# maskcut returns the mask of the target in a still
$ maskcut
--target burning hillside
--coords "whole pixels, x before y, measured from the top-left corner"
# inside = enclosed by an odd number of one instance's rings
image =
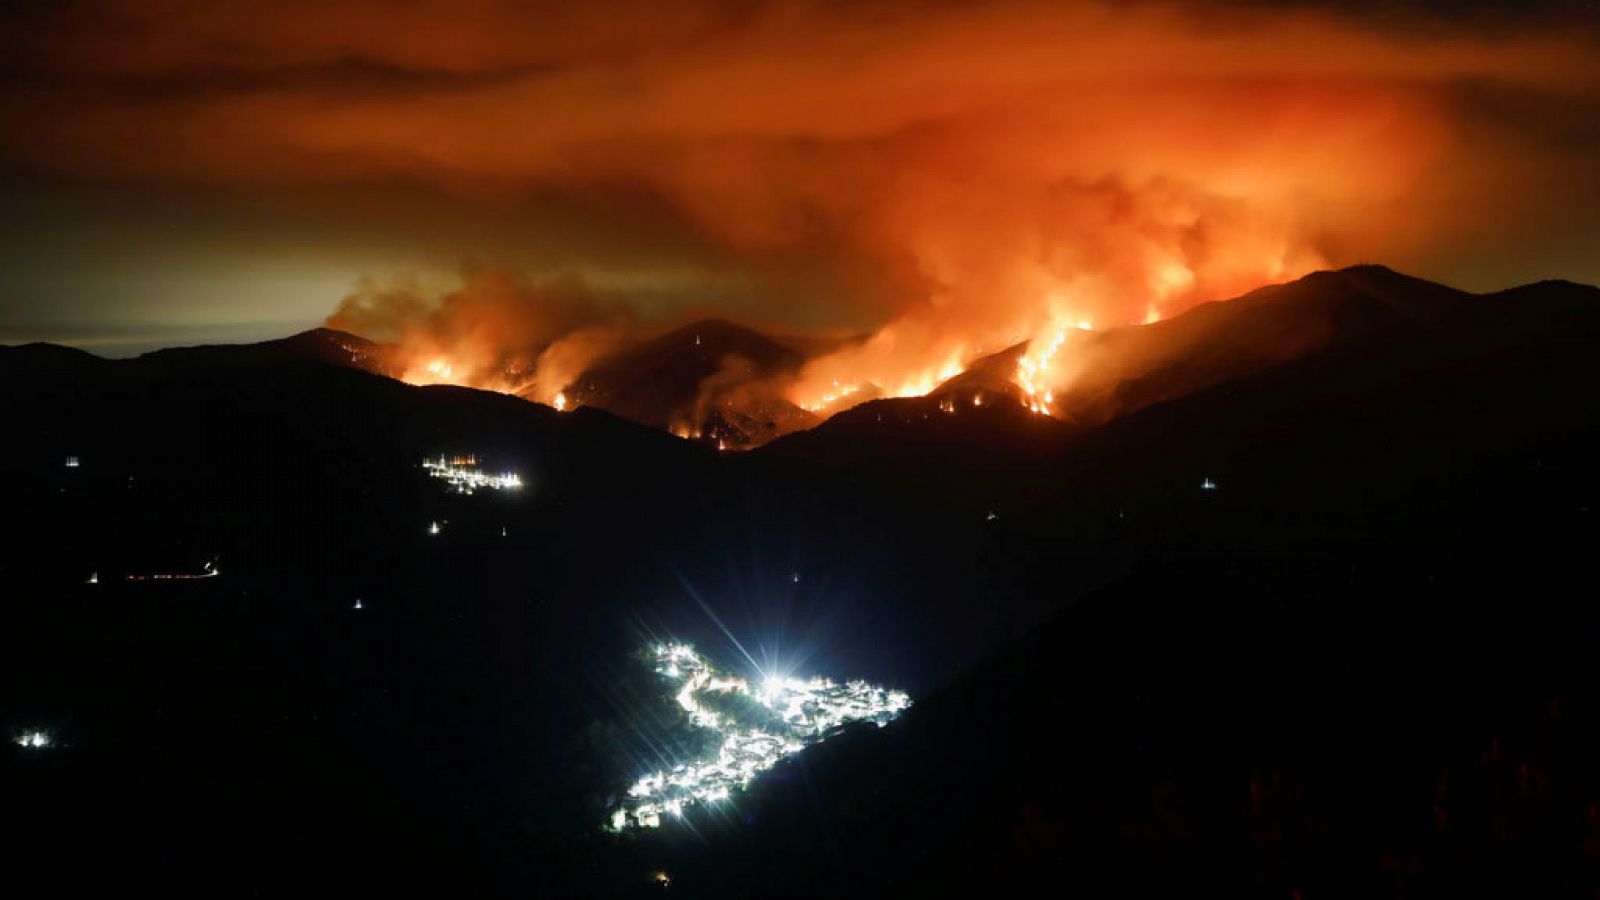
[[[869,399],[923,396],[985,356],[1025,343],[1013,378],[1029,411],[1056,414],[1084,370],[1083,336],[1169,320],[1193,307],[1366,258],[1435,265],[1467,222],[1504,221],[1508,182],[1539,186],[1559,172],[1584,185],[1591,161],[1523,146],[1534,128],[1463,101],[1461,86],[1545,95],[1552,110],[1596,84],[1595,54],[1580,36],[1534,28],[1487,37],[1462,30],[1383,28],[1359,16],[1275,5],[1232,8],[1223,27],[1206,27],[1182,4],[1017,3],[970,6],[871,5],[872,12],[783,3],[731,16],[718,3],[572,19],[550,33],[571,36],[551,45],[449,11],[416,34],[453,33],[451,51],[407,40],[399,63],[455,73],[450,87],[397,100],[312,86],[181,105],[183,133],[122,127],[133,172],[231,184],[262,175],[318,186],[357,166],[365,180],[422,185],[426,201],[393,203],[397,227],[419,208],[462,273],[449,288],[448,261],[379,269],[341,301],[328,326],[394,345],[393,366],[411,383],[454,383],[518,394],[566,410],[585,403],[726,447],[752,446]],[[685,326],[708,317],[802,338],[682,348]],[[253,164],[256,147],[286,147],[284,170]],[[451,213],[496,226],[451,232]],[[95,114],[140,121],[124,104]],[[155,65],[112,54],[108,68]],[[89,152],[62,135],[49,145]]]
[[[440,356],[421,368],[402,362],[403,380],[423,384],[452,381],[520,395],[565,411],[587,405],[722,449],[747,449],[815,425],[839,413],[876,400],[924,398],[941,414],[1002,405],[1070,422],[1097,422],[1316,351],[1352,326],[1350,301],[1383,303],[1416,296],[1425,308],[1472,296],[1371,265],[1307,277],[1173,315],[1099,329],[1089,318],[1052,327],[1045,333],[979,352],[954,354],[943,364],[890,388],[870,379],[831,378],[825,393],[807,399],[820,371],[847,371],[853,361],[868,371],[892,357],[896,332],[892,326],[871,336],[839,339],[776,337],[723,320],[700,320],[654,336],[622,337],[620,331],[573,354],[569,338],[555,341],[538,354],[497,358],[489,365]],[[925,418],[922,403],[890,413],[895,420]],[[412,359],[404,342],[383,351],[388,359]],[[1439,310],[1399,309],[1406,316],[1437,316]]]
[[[1451,90],[1461,82],[1558,93],[1595,82],[1592,49],[1573,37],[1531,30],[1494,41],[1450,31],[1382,30],[1359,18],[1275,6],[1233,10],[1225,28],[1200,26],[1183,6],[1015,3],[937,9],[890,5],[859,17],[824,6],[780,5],[726,21],[712,4],[671,20],[643,53],[636,34],[596,29],[589,64],[546,64],[549,48],[501,46],[521,74],[450,95],[349,110],[341,99],[241,104],[227,112],[228,135],[256,128],[323,153],[371,154],[381,171],[431,182],[468,206],[481,195],[507,198],[494,212],[518,223],[524,203],[541,211],[509,249],[462,247],[471,264],[453,289],[395,274],[364,282],[341,303],[328,325],[396,344],[406,381],[456,383],[516,393],[563,409],[587,402],[690,436],[747,447],[869,399],[923,396],[979,359],[1025,342],[1014,378],[1030,411],[1055,413],[1081,370],[1080,336],[1168,320],[1190,308],[1363,259],[1422,260],[1465,220],[1485,220],[1504,200],[1485,195],[1522,131],[1480,117]],[[622,396],[606,381],[652,368],[629,359],[708,315],[780,334],[858,336],[764,356],[733,346]],[[563,126],[526,110],[568,110]],[[1571,161],[1519,157],[1539,171]]]
[[[514,394],[564,410],[590,405],[688,439],[701,440],[724,449],[745,449],[811,426],[839,412],[872,400],[939,395],[953,402],[1016,402],[1036,414],[1068,415],[1055,401],[1085,369],[1084,353],[1095,330],[1093,320],[1052,312],[1043,331],[1005,334],[997,346],[982,339],[983,331],[952,339],[932,357],[944,359],[935,366],[919,362],[927,345],[905,350],[903,326],[892,324],[866,337],[776,337],[721,319],[700,320],[655,335],[639,324],[590,325],[540,343],[523,331],[519,350],[496,349],[494,326],[467,325],[468,340],[453,343],[445,337],[461,308],[475,308],[471,293],[447,297],[421,330],[403,329],[384,351],[390,371],[412,384],[453,383]],[[388,300],[349,301],[330,324],[371,331],[370,322]],[[495,322],[516,319],[515,307],[537,303],[538,294],[529,294],[484,319]],[[1110,331],[1124,334],[1162,319],[1152,307],[1142,323],[1126,323]]]

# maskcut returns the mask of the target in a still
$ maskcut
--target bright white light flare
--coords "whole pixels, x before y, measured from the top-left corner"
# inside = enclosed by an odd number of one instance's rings
[[[29,749],[40,749],[50,746],[53,742],[52,736],[47,732],[35,730],[18,734],[14,740],[17,745]]]

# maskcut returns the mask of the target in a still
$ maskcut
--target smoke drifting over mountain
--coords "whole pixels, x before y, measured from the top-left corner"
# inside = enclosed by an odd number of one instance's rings
[[[400,340],[431,380],[526,386],[546,360],[535,393],[546,399],[615,341],[685,320],[689,308],[820,332],[871,331],[873,338],[813,361],[784,392],[800,406],[823,408],[840,392],[919,393],[975,356],[1025,339],[1040,391],[1058,380],[1051,349],[1067,329],[1142,323],[1325,265],[1444,257],[1473,234],[1468,223],[1516,214],[1539,186],[1562,177],[1577,197],[1600,195],[1575,134],[1600,93],[1600,66],[1591,33],[1514,23],[1491,32],[1425,18],[1396,24],[1311,6],[1169,4],[1030,3],[620,3],[566,7],[482,0],[465,3],[307,5],[300,15],[238,3],[92,3],[61,13],[58,36],[27,53],[23,71],[60,82],[43,93],[9,89],[3,103],[32,138],[6,144],[10,162],[103,179],[176,183],[247,196],[266,188],[295,196],[294,207],[427,236],[422,243],[485,260],[448,292],[364,281],[328,321],[337,327]]]
[[[436,298],[427,296],[416,284],[383,285],[367,280],[345,298],[327,321],[328,326],[398,345],[395,363],[404,379],[417,383],[461,383],[510,392],[531,391],[547,402],[590,362],[615,344],[630,329],[619,307],[575,281],[535,284],[503,269],[464,273],[462,287]]]

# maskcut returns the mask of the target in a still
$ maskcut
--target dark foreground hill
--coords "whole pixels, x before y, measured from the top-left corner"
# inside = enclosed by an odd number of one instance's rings
[[[0,751],[3,781],[13,854],[38,863],[15,881],[77,889],[160,884],[176,894],[212,893],[223,882],[270,895],[300,890],[311,873],[343,888],[483,894],[545,886],[558,893],[610,891],[584,863],[608,839],[596,829],[649,746],[640,716],[674,715],[630,701],[634,650],[662,635],[693,641],[731,666],[739,658],[723,625],[762,658],[923,691],[1038,617],[1046,600],[1027,597],[986,561],[1013,539],[937,502],[851,483],[797,466],[736,459],[590,408],[564,414],[512,397],[448,387],[415,388],[359,370],[274,354],[207,352],[112,362],[55,347],[0,348],[0,406],[10,427],[0,462],[0,728],[8,737],[44,727],[56,743],[43,752],[8,744]],[[527,486],[515,495],[449,493],[418,465],[437,455],[477,454],[492,471],[519,471]]]
[[[163,349],[144,354],[141,358],[148,365],[176,368],[208,364],[215,365],[265,364],[291,362],[313,362],[356,369],[394,377],[398,377],[399,367],[392,358],[392,348],[343,331],[327,328],[318,328],[281,339],[245,345],[214,345]]]
[[[982,449],[966,469],[947,457],[949,477],[990,486],[1013,503],[1000,519],[1130,563],[1113,583],[923,701],[883,733],[870,728],[822,745],[764,782],[737,825],[711,823],[713,853],[672,834],[648,838],[649,849],[685,892],[803,896],[955,894],[1130,896],[1584,896],[1600,886],[1600,695],[1589,672],[1600,638],[1592,561],[1600,487],[1593,461],[1600,452],[1600,298],[1593,288],[1551,282],[1480,298],[1426,287],[1412,294],[1405,278],[1364,268],[1281,289],[1279,299],[1316,303],[1336,328],[1315,352],[1079,432],[1045,465],[1026,452]]]
[[[1455,479],[1477,461],[1531,441],[1560,442],[1561,435],[1594,421],[1597,371],[1591,348],[1600,337],[1600,289],[1552,281],[1487,295],[1470,295],[1375,266],[1359,266],[1257,291],[1235,300],[1203,306],[1161,324],[1074,337],[1067,349],[1081,365],[1080,378],[1053,404],[1054,420],[1028,412],[1019,395],[990,386],[983,406],[972,406],[966,374],[930,396],[866,404],[761,449],[759,454],[806,459],[962,498],[974,508],[1018,512],[1035,506],[1043,520],[1093,495],[1099,504],[1172,492],[1175,498],[1191,498],[1204,478],[1224,478],[1237,489],[1287,475],[1264,489],[1322,493],[1335,502],[1361,497],[1361,484],[1384,477],[1425,485],[1446,467]],[[1381,455],[1413,452],[1440,455],[1385,462]],[[1261,459],[1275,453],[1305,456],[1301,459]]]
[[[11,429],[1,460],[0,726],[50,728],[60,743],[45,753],[9,745],[0,763],[16,883],[70,891],[158,886],[168,894],[299,894],[308,888],[438,895],[624,896],[657,892],[720,897],[1050,892],[1108,896],[1588,896],[1600,881],[1600,709],[1591,669],[1600,634],[1591,567],[1600,429],[1596,291],[1555,282],[1477,298],[1367,268],[1311,277],[1260,302],[1307,302],[1333,327],[1305,351],[1133,404],[1106,422],[1061,423],[1008,403],[945,413],[946,396],[870,404],[760,452],[730,458],[592,410],[563,415],[510,397],[405,384],[300,358],[107,361],[46,347],[0,349],[0,403]],[[655,709],[631,651],[658,635],[684,636],[736,668],[724,626],[755,655],[910,688],[917,705],[887,729],[847,730],[776,770],[724,815],[691,815],[694,828],[612,837],[596,826],[679,712]],[[522,495],[448,495],[416,467],[438,453],[476,453],[529,479]],[[200,571],[210,561],[223,575],[184,582],[126,581],[126,574]]]

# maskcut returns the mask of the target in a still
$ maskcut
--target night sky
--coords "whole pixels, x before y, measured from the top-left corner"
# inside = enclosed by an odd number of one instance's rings
[[[450,293],[510,292],[542,316],[515,326],[534,345],[617,318],[654,323],[709,312],[794,331],[870,330],[898,322],[898,346],[924,355],[954,332],[971,351],[1038,328],[1052,303],[1099,324],[1135,322],[1319,268],[1370,261],[1478,291],[1549,277],[1600,283],[1600,5],[1355,4],[759,3],[720,2],[547,4],[494,0],[239,3],[229,0],[93,0],[17,5],[5,15],[0,83],[0,304],[0,342],[57,341],[116,356],[174,344],[268,339],[318,325],[344,304],[335,322],[382,338]]]

